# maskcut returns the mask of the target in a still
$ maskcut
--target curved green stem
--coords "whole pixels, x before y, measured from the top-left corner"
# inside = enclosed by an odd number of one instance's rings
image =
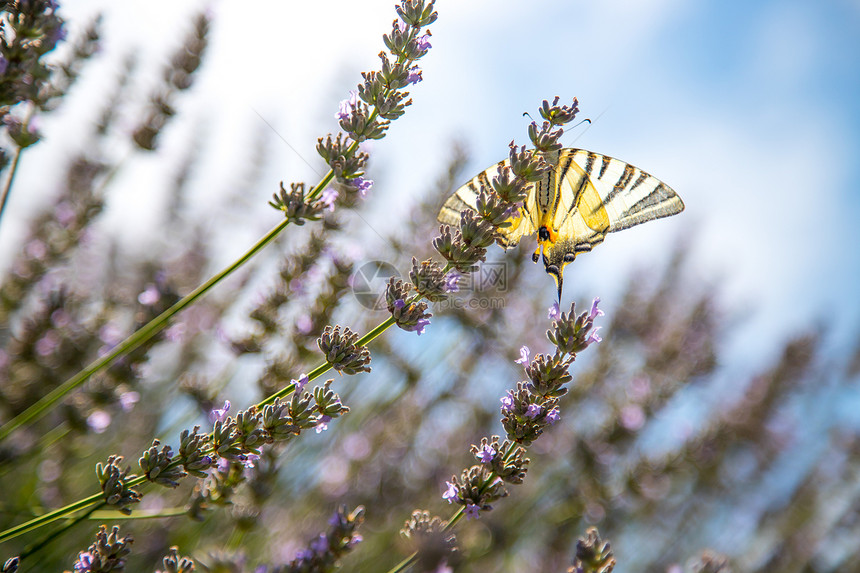
[[[106,355],[94,361],[85,368],[59,386],[0,428],[0,442],[6,438],[20,426],[39,418],[47,412],[49,408],[96,373],[110,365],[119,357],[133,350],[150,339],[166,327],[171,318],[201,297],[216,285],[249,260],[277,237],[280,232],[288,225],[289,221],[285,219],[271,230],[248,251],[238,259],[191,292],[161,314],[132,334]]]

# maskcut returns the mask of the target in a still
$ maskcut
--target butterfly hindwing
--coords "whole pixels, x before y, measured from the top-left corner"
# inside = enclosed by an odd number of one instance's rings
[[[497,176],[502,167],[508,165],[509,161],[504,160],[480,173],[456,191],[443,205],[437,218],[441,223],[450,225],[456,228],[459,224],[461,212],[467,208],[477,210],[476,201],[482,185],[487,189],[491,189],[491,180]],[[526,209],[522,209],[518,214],[511,218],[509,226],[498,230],[500,245],[506,249],[515,246],[523,236],[531,235],[536,230],[534,218]],[[525,204],[527,206],[534,201],[534,185],[531,185]]]

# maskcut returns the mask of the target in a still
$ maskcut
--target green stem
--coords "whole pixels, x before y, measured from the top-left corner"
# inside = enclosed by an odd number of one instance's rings
[[[38,542],[26,548],[19,556],[21,560],[42,549],[50,543],[54,541],[80,522],[89,518],[103,504],[93,506],[73,519],[69,519],[64,525]]]
[[[8,198],[19,163],[22,150],[23,149],[17,146],[10,169],[10,172],[3,189],[2,193],[2,197],[0,197],[0,220],[2,220],[2,216],[5,210]]]
[[[102,499],[104,494],[101,492],[95,494],[74,503],[45,514],[0,533],[0,543],[18,536],[38,528],[77,511],[84,509],[96,503]]]
[[[230,265],[198,287],[161,314],[135,332],[103,357],[94,361],[85,368],[59,386],[0,428],[0,441],[4,440],[15,430],[21,426],[43,416],[49,408],[96,373],[109,366],[119,357],[133,350],[150,339],[166,327],[172,317],[193,303],[250,259],[275,239],[282,230],[288,225],[289,221],[285,219],[271,230],[248,251]]]

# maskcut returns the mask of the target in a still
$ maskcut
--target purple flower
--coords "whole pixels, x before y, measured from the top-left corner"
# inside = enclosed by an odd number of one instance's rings
[[[160,294],[155,284],[148,284],[143,292],[139,294],[137,299],[139,303],[145,306],[151,306],[158,302],[160,298]]]
[[[468,520],[472,518],[477,519],[480,517],[479,513],[480,509],[476,504],[467,503],[465,507],[465,514]]]
[[[322,533],[310,543],[310,548],[318,554],[321,554],[327,552],[329,548],[329,544],[328,539],[326,535]]]
[[[333,419],[327,415],[322,415],[318,421],[315,429],[316,433],[320,433],[328,428],[328,423]]]
[[[553,320],[557,320],[561,317],[561,312],[558,304],[556,301],[548,310],[548,319]]]
[[[398,299],[396,300],[395,300],[393,305],[395,309],[400,309],[404,307],[406,302],[402,299]]]
[[[348,98],[340,102],[339,107],[339,111],[335,114],[335,118],[339,120],[346,120],[351,115],[358,105],[358,95],[356,90],[350,90]]]
[[[445,277],[445,285],[444,290],[448,293],[454,293],[459,291],[459,281],[462,276],[460,273],[455,270],[451,270]]]
[[[127,412],[131,410],[134,406],[140,399],[140,394],[135,391],[127,391],[120,395],[119,400],[122,410]]]
[[[547,414],[545,419],[549,424],[553,424],[560,419],[560,413],[558,408],[554,406]]]
[[[224,404],[222,408],[214,409],[210,413],[210,421],[215,422],[224,420],[231,406],[230,400],[225,400]]]
[[[333,212],[335,207],[335,202],[339,196],[338,191],[330,187],[324,189],[321,195],[320,200],[329,212]]]
[[[430,319],[419,319],[416,324],[405,328],[406,330],[416,332],[420,337],[425,331],[425,327],[430,324]]]
[[[74,564],[74,572],[87,572],[91,571],[92,566],[93,558],[92,554],[88,552],[81,552],[78,554],[78,558]]]
[[[301,314],[296,320],[296,330],[301,334],[305,335],[309,333],[313,327],[313,322],[310,316],[306,314]]]
[[[530,351],[528,347],[524,345],[520,349],[520,358],[514,361],[515,363],[525,365],[529,363],[530,357]]]
[[[602,338],[596,333],[601,327],[598,326],[593,328],[590,332],[587,341],[588,345],[589,344],[602,341]]]
[[[422,74],[422,70],[416,66],[409,70],[409,73],[406,80],[407,84],[417,84],[423,80]]]
[[[509,390],[500,400],[502,404],[502,411],[509,411],[513,408],[514,402],[513,396],[513,392]]]
[[[55,330],[48,330],[35,344],[35,351],[40,356],[48,356],[54,353],[54,352],[60,345],[60,337]]]
[[[103,410],[96,410],[87,417],[87,424],[95,433],[100,434],[104,432],[109,426],[111,422],[111,415]]]
[[[598,316],[603,316],[604,312],[597,307],[600,301],[600,297],[596,297],[593,301],[589,316],[589,320],[594,320]]]
[[[451,503],[458,497],[458,489],[456,483],[448,481],[446,481],[447,488],[442,497],[444,499]]]
[[[428,33],[421,36],[417,39],[417,48],[422,51],[428,50],[432,47],[429,41],[430,34]]]
[[[490,463],[493,459],[496,453],[496,451],[491,446],[487,445],[483,445],[481,449],[476,456],[481,462],[486,463]]]
[[[370,190],[373,185],[373,181],[370,179],[365,179],[364,177],[360,176],[353,179],[352,183],[356,188],[359,194],[362,198],[366,198]]]
[[[525,416],[531,419],[536,418],[541,412],[541,406],[537,404],[530,404],[527,409]]]
[[[306,385],[309,383],[309,379],[307,374],[302,374],[298,380],[294,379],[290,382],[295,385],[294,393],[301,393]]]
[[[247,454],[243,454],[240,456],[240,460],[246,469],[254,469],[256,462],[260,459],[259,455],[252,453]]]
[[[351,539],[347,542],[347,547],[353,547],[359,543],[363,541],[363,537],[359,534],[354,534]]]

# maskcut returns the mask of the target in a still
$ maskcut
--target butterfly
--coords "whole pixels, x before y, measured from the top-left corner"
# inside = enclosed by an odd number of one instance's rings
[[[542,154],[551,167],[542,179],[528,186],[526,200],[509,220],[510,226],[498,229],[498,242],[505,250],[514,247],[523,238],[537,232],[538,246],[532,257],[535,263],[542,257],[546,272],[554,278],[557,284],[559,303],[561,299],[564,268],[581,253],[590,251],[604,240],[607,233],[623,230],[644,222],[677,214],[685,209],[682,200],[669,186],[639,168],[614,158],[583,149],[566,148]],[[455,226],[459,224],[461,212],[468,208],[475,209],[480,188],[492,189],[490,182],[510,160],[504,160],[478,174],[446,200],[437,218],[441,223]]]

